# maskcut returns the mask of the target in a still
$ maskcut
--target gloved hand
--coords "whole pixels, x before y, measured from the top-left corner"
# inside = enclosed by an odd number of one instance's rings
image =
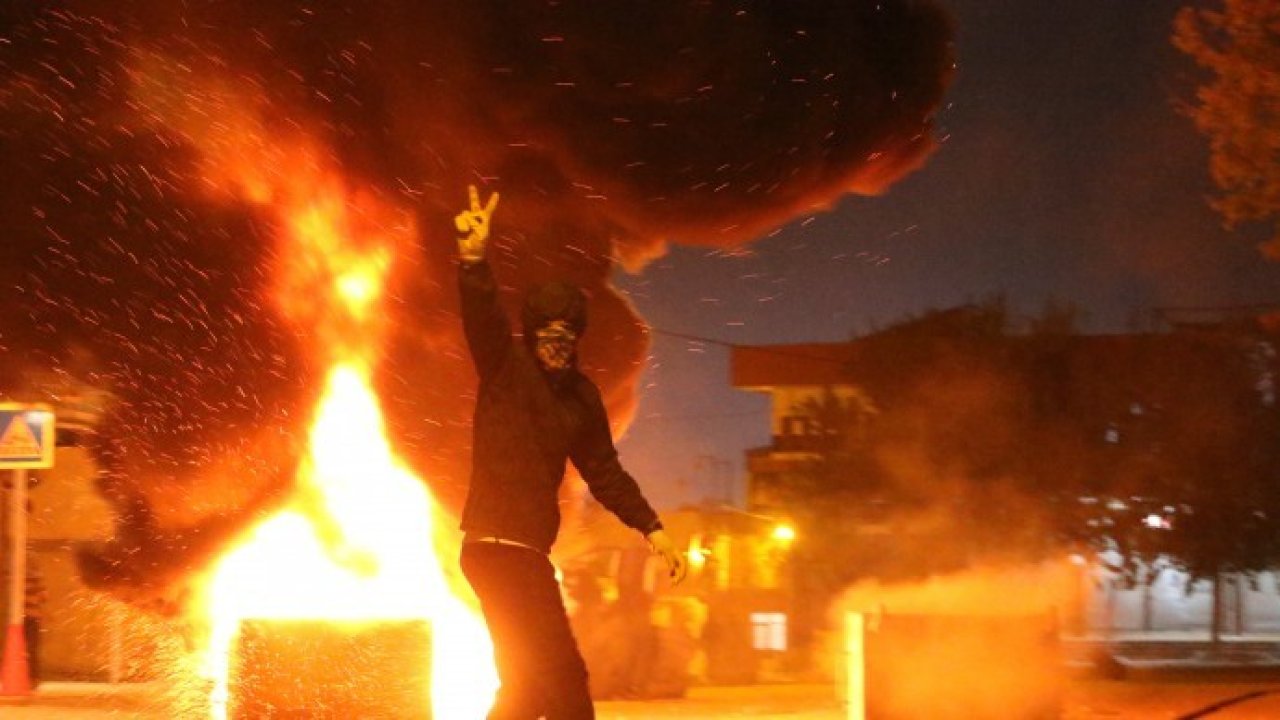
[[[673,539],[664,530],[660,529],[649,533],[646,537],[653,552],[660,555],[666,563],[673,586],[677,585],[685,578],[688,566],[686,557],[677,547]]]
[[[455,218],[455,225],[458,231],[467,235],[457,239],[460,259],[465,263],[470,264],[478,262],[484,259],[489,232],[491,216],[498,204],[499,196],[496,192],[492,194],[487,204],[482,207],[477,189],[472,184],[469,188],[470,209],[459,213]]]

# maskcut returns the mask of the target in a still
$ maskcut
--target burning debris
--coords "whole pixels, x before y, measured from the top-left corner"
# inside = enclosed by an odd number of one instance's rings
[[[428,720],[432,717],[430,675],[431,642],[429,625],[419,621],[347,623],[288,620],[246,622],[240,632],[231,673],[228,718],[232,720],[251,720],[270,717],[300,717],[335,720],[358,717],[391,720]]]

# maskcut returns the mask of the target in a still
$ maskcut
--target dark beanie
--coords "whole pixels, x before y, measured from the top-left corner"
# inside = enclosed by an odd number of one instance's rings
[[[534,287],[526,295],[521,317],[523,330],[526,338],[530,337],[540,328],[556,320],[565,320],[576,335],[581,336],[585,329],[587,320],[587,299],[582,290],[571,284],[557,281]]]

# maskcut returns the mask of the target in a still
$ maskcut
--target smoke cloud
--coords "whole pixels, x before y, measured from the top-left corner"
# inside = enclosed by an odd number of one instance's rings
[[[452,265],[452,215],[461,208],[469,182],[503,194],[492,255],[508,301],[532,284],[558,277],[583,285],[593,302],[581,357],[617,419],[627,419],[648,337],[643,322],[608,282],[619,263],[635,269],[673,242],[720,246],[743,244],[800,213],[828,206],[845,193],[877,193],[921,165],[935,148],[931,122],[952,72],[951,25],[941,9],[923,0],[590,3],[481,0],[466,2],[131,2],[74,0],[0,7],[0,214],[7,224],[0,248],[0,283],[12,300],[0,319],[0,380],[6,389],[37,384],[45,371],[109,389],[114,396],[95,450],[103,468],[102,489],[121,512],[121,532],[112,550],[89,565],[96,579],[137,584],[184,572],[288,488],[323,369],[310,350],[318,340],[277,312],[268,297],[283,264],[278,218],[248,190],[221,183],[215,162],[251,148],[265,176],[288,173],[287,155],[305,144],[315,164],[338,172],[347,193],[400,213],[396,232],[416,232],[417,246],[403,248],[391,276],[389,334],[378,380],[395,440],[448,507],[456,507],[465,491],[469,422],[474,382],[460,333]]]

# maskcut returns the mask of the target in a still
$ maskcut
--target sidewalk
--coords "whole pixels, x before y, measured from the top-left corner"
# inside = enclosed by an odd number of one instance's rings
[[[1280,683],[1203,683],[1080,681],[1068,685],[1061,720],[1176,720],[1194,717],[1206,720],[1273,720],[1280,717]],[[697,687],[684,699],[596,703],[599,720],[661,720],[666,718],[686,720],[725,720],[736,718],[751,720],[847,720],[846,710],[835,698],[833,687],[824,685]],[[0,717],[4,720],[208,720],[203,715],[185,716],[157,703],[166,688],[156,685],[117,685],[69,683],[47,683],[34,697],[23,700],[0,699]]]
[[[1061,638],[1065,641],[1100,642],[1149,642],[1153,643],[1174,642],[1209,643],[1211,638],[1208,630],[1201,629],[1193,630],[1161,630],[1151,631],[1129,630],[1116,630],[1108,632],[1097,631],[1079,635],[1064,634]],[[1219,636],[1222,643],[1280,643],[1280,632],[1268,630],[1256,632],[1251,631],[1243,635],[1224,633]]]
[[[847,717],[847,712],[842,702],[836,698],[834,687],[827,685],[775,685],[771,686],[725,687],[694,687],[686,698],[660,701],[612,702],[596,703],[598,717],[602,720],[645,720],[649,718],[683,718],[687,720],[714,720],[731,717],[789,720],[842,720]]]
[[[109,718],[116,720],[178,720],[162,708],[156,707],[156,698],[162,696],[162,690],[154,684],[129,684],[45,682],[28,698],[0,698],[0,717],[4,720],[99,720]]]
[[[1225,637],[1216,645],[1206,640],[1172,635],[1157,636],[1135,634],[1108,638],[1064,639],[1062,645],[1066,662],[1073,669],[1115,679],[1146,680],[1164,679],[1194,682],[1227,679],[1242,681],[1280,681],[1280,644],[1274,637]]]
[[[603,720],[647,720],[651,718],[681,718],[685,720],[720,720],[724,718],[749,718],[755,720],[844,720],[847,713],[835,697],[832,686],[815,685],[695,688],[687,698],[670,700],[601,702],[596,704],[598,719]],[[185,720],[160,701],[164,694],[164,687],[154,684],[134,684],[66,683],[50,682],[42,685],[32,697],[24,699],[0,699],[0,719],[12,720]],[[206,720],[199,716],[190,720]]]

